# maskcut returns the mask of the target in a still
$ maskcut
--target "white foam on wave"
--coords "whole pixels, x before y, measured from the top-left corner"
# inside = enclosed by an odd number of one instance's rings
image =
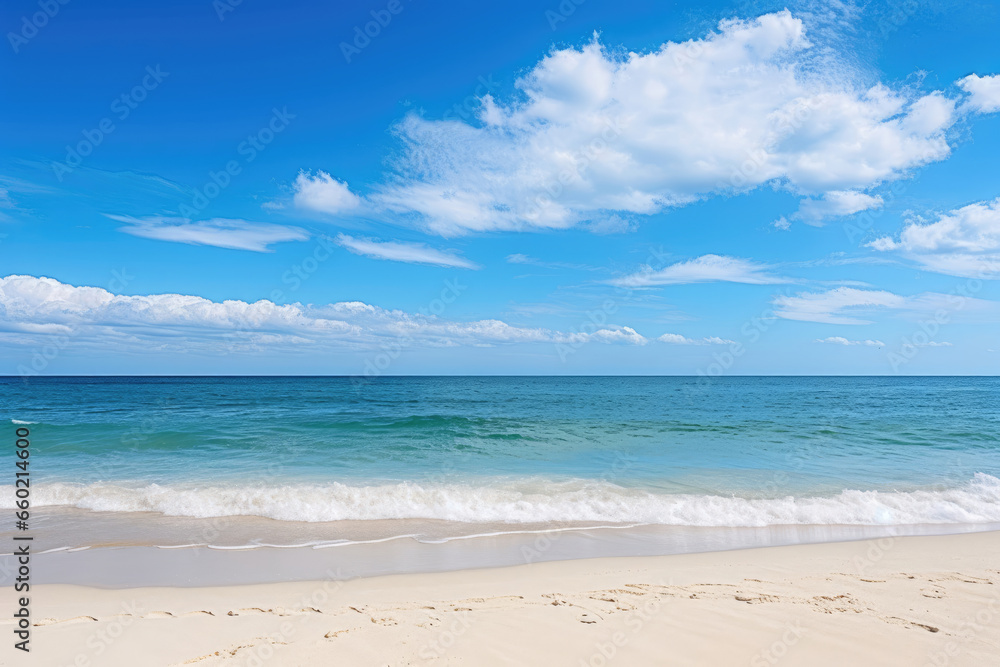
[[[129,486],[100,483],[87,485],[60,483],[40,484],[33,494],[33,506],[68,506],[106,512],[152,512],[185,517],[257,516],[287,521],[324,522],[346,520],[429,519],[477,523],[595,522],[728,527],[756,527],[772,525],[872,525],[1000,523],[1000,479],[978,472],[972,480],[958,487],[905,491],[845,490],[835,495],[764,498],[687,494],[659,494],[602,482],[520,483],[500,482],[478,486],[457,484],[425,486],[415,483],[354,486],[340,483],[243,488],[235,486],[193,487],[149,485]],[[9,486],[0,489],[0,506],[12,507],[13,491]]]
[[[17,419],[11,419],[11,423],[14,425],[30,425],[37,424],[37,422],[19,420]]]

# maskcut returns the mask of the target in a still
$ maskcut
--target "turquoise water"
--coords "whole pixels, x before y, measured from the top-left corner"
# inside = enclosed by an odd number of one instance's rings
[[[177,516],[263,516],[281,520],[418,519],[503,523],[586,521],[703,526],[756,526],[786,524],[858,524],[977,523],[1000,520],[1000,378],[769,377],[699,378],[659,377],[443,377],[356,379],[353,378],[247,378],[0,378],[0,415],[7,419],[10,440],[21,422],[31,430],[34,504],[116,512],[152,511]],[[3,489],[0,502],[10,505],[13,492]]]

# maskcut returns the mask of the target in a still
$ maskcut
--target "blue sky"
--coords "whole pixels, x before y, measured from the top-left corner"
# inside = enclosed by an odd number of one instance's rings
[[[120,2],[14,2],[2,8],[0,195],[0,374],[228,373],[424,374],[477,373],[578,374],[994,374],[1000,371],[1000,191],[995,174],[1000,145],[1000,56],[995,47],[1000,8],[988,2],[791,3],[517,2],[494,4],[395,2],[168,2],[152,7]]]

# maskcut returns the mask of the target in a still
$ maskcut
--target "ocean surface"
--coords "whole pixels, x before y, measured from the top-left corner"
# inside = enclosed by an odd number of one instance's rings
[[[895,377],[389,377],[376,379],[281,377],[197,378],[0,378],[0,416],[6,420],[10,453],[18,425],[31,429],[32,506],[46,517],[70,516],[75,526],[129,517],[161,517],[176,532],[182,518],[261,517],[284,523],[421,521],[425,531],[447,534],[488,530],[585,525],[709,527],[974,525],[1000,522],[1000,378]],[[0,488],[0,507],[14,507],[13,486]],[[13,480],[15,458],[9,455],[7,480]]]

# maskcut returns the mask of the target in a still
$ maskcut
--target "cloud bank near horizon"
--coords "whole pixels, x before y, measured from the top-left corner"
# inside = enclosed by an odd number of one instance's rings
[[[197,296],[177,294],[118,295],[100,287],[72,286],[50,278],[18,275],[0,278],[0,337],[10,344],[38,344],[53,336],[68,336],[76,340],[91,340],[125,348],[140,348],[146,351],[196,348],[236,352],[273,348],[332,346],[355,350],[378,349],[384,344],[428,347],[485,346],[524,343],[554,344],[575,347],[592,342],[611,344],[645,345],[653,341],[630,327],[610,324],[572,332],[546,328],[514,326],[497,319],[462,321],[446,319],[437,314],[460,296],[464,286],[448,280],[440,298],[418,313],[386,309],[359,301],[339,302],[322,305],[278,304],[265,299],[250,303],[238,300],[213,301]],[[713,343],[722,341],[714,337],[703,340]]]

